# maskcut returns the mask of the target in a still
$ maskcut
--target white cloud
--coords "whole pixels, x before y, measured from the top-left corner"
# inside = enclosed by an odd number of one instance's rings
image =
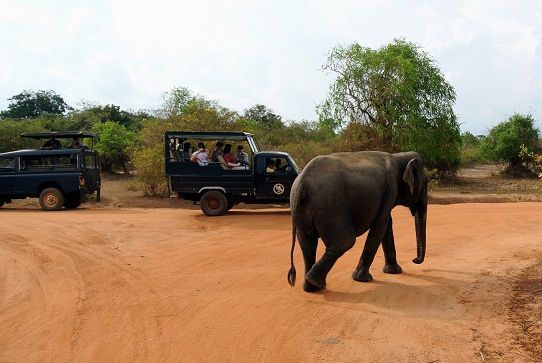
[[[239,111],[258,103],[265,104],[287,119],[315,119],[314,106],[324,99],[331,78],[319,70],[332,46],[354,42],[375,48],[401,37],[419,44],[436,59],[445,77],[456,87],[458,98],[456,108],[464,129],[480,132],[512,112],[533,112],[535,118],[542,119],[542,110],[535,109],[542,101],[542,65],[540,45],[542,26],[542,4],[538,1],[462,1],[458,2],[412,1],[328,1],[322,0],[253,2],[249,0],[192,2],[111,0],[94,2],[29,2],[22,5],[7,1],[0,15],[0,83],[0,110],[7,106],[7,98],[25,89],[54,89],[74,106],[82,99],[103,103],[113,103],[129,109],[147,109],[157,107],[162,93],[176,86],[184,86]]]

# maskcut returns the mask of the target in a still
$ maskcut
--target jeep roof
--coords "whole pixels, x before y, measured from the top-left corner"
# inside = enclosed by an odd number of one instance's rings
[[[37,139],[47,139],[52,136],[56,138],[96,138],[96,134],[91,132],[75,131],[63,131],[61,132],[37,132],[23,133],[19,135],[22,137]]]
[[[207,140],[229,140],[244,141],[246,140],[249,144],[253,152],[259,152],[259,146],[253,134],[245,132],[227,131],[203,131],[199,132],[193,131],[169,131],[165,133],[165,137],[170,139],[172,138],[184,140],[188,139]]]
[[[14,157],[21,156],[42,155],[47,155],[51,154],[58,155],[70,155],[78,152],[85,149],[70,149],[64,148],[62,149],[53,149],[49,150],[35,149],[25,149],[0,153],[0,157]],[[84,150],[86,151],[93,152],[92,150]]]

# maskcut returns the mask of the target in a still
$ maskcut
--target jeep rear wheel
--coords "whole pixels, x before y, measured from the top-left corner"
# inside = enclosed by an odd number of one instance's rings
[[[0,208],[5,204],[5,200],[0,198]]]
[[[55,188],[46,188],[40,193],[39,200],[42,209],[46,211],[56,211],[61,209],[64,203],[64,195],[59,189]]]
[[[208,191],[202,195],[200,201],[200,205],[201,209],[206,215],[211,216],[219,216],[224,214],[227,212],[228,202],[226,196],[222,193],[218,191]]]

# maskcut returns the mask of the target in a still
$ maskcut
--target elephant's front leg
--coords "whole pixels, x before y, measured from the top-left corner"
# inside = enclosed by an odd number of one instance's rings
[[[368,235],[360,260],[357,267],[352,276],[353,279],[360,282],[369,282],[373,280],[372,276],[369,272],[369,270],[379,246],[387,231],[388,225],[388,221],[392,218],[388,214],[387,218],[382,218],[381,222],[374,223],[370,229]]]
[[[396,257],[396,253],[394,241],[393,228],[392,217],[390,217],[386,231],[382,243],[385,259],[385,265],[383,269],[384,273],[394,274],[398,274],[402,272],[402,268],[400,266],[397,262]]]

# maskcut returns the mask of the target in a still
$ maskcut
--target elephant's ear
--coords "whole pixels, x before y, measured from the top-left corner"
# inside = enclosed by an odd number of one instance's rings
[[[409,185],[410,193],[413,195],[416,189],[416,179],[418,164],[418,160],[416,159],[411,159],[408,163],[408,164],[405,170],[402,178],[405,183]]]

